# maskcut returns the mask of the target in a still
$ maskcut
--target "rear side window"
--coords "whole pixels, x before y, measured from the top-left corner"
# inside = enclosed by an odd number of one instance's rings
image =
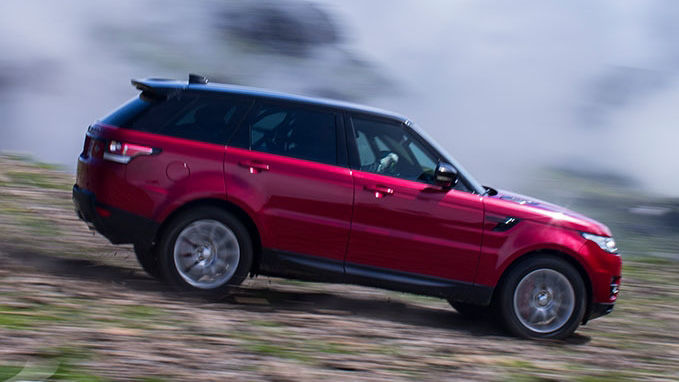
[[[244,115],[248,105],[248,101],[218,96],[200,96],[185,94],[181,94],[164,99],[154,99],[146,96],[142,93],[137,99],[133,99],[113,113],[102,120],[102,122],[124,128],[175,137],[217,144],[225,144]]]
[[[120,127],[127,127],[130,122],[136,117],[150,108],[153,102],[151,99],[144,99],[141,95],[130,100],[100,120],[104,124]]]
[[[253,150],[265,152],[334,165],[338,163],[337,156],[337,115],[333,112],[293,106],[287,106],[260,104],[252,114],[248,123],[251,149]]]
[[[226,98],[214,98],[200,98],[188,103],[182,107],[177,107],[180,111],[166,122],[162,126],[160,133],[166,135],[205,142],[225,145],[242,119],[247,110],[248,103],[242,100]]]

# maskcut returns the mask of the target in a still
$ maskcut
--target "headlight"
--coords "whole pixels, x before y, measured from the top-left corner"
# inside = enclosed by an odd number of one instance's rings
[[[595,243],[603,250],[610,253],[617,254],[618,250],[614,239],[610,237],[606,237],[583,232],[582,235],[585,239],[589,240]]]

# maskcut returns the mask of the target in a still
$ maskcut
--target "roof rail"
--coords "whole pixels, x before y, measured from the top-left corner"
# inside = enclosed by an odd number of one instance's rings
[[[188,83],[191,84],[207,84],[209,80],[205,76],[197,74],[189,73],[189,78]]]

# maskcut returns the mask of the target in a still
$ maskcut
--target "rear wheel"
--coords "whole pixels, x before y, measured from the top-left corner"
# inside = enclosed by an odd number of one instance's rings
[[[561,339],[571,335],[577,328],[585,315],[586,293],[584,282],[578,271],[565,260],[550,256],[544,256],[529,259],[520,263],[511,270],[500,289],[498,297],[499,310],[505,325],[512,333],[527,338],[538,338]]]
[[[170,223],[159,244],[159,257],[160,267],[168,282],[179,289],[201,291],[213,294],[222,294],[228,291],[228,286],[241,284],[250,270],[253,254],[251,239],[245,226],[235,217],[229,213],[218,208],[198,207],[179,216]]]

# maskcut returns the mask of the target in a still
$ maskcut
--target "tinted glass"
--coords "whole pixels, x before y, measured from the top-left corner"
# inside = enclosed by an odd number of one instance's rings
[[[151,106],[126,123],[126,124],[120,127],[159,134],[163,134],[165,126],[174,118],[178,116],[182,111],[195,101],[195,97],[181,96],[177,96],[162,100],[151,101]]]
[[[438,161],[436,157],[427,147],[423,145],[408,131],[402,127],[400,123],[377,120],[358,118],[352,118],[360,166],[360,170],[387,175],[420,182],[433,183],[435,167]]]
[[[249,126],[251,149],[266,152],[329,164],[337,164],[337,140],[336,117],[335,113],[303,108],[262,104],[254,111],[249,119]]]
[[[126,122],[118,126],[135,130],[217,144],[225,144],[242,118],[247,106],[245,102],[227,98],[205,96],[201,97],[185,94],[180,94],[164,100],[145,100],[140,97],[135,103],[141,103],[146,106],[132,118],[128,118]]]
[[[225,145],[240,122],[246,110],[246,106],[245,102],[230,99],[210,98],[200,98],[197,100],[189,103],[182,108],[179,104],[177,108],[182,110],[163,125],[162,134],[172,136],[211,143],[221,144]]]
[[[140,95],[130,100],[100,120],[102,123],[119,127],[125,127],[136,117],[141,113],[149,109],[153,102],[149,99],[143,99]]]

